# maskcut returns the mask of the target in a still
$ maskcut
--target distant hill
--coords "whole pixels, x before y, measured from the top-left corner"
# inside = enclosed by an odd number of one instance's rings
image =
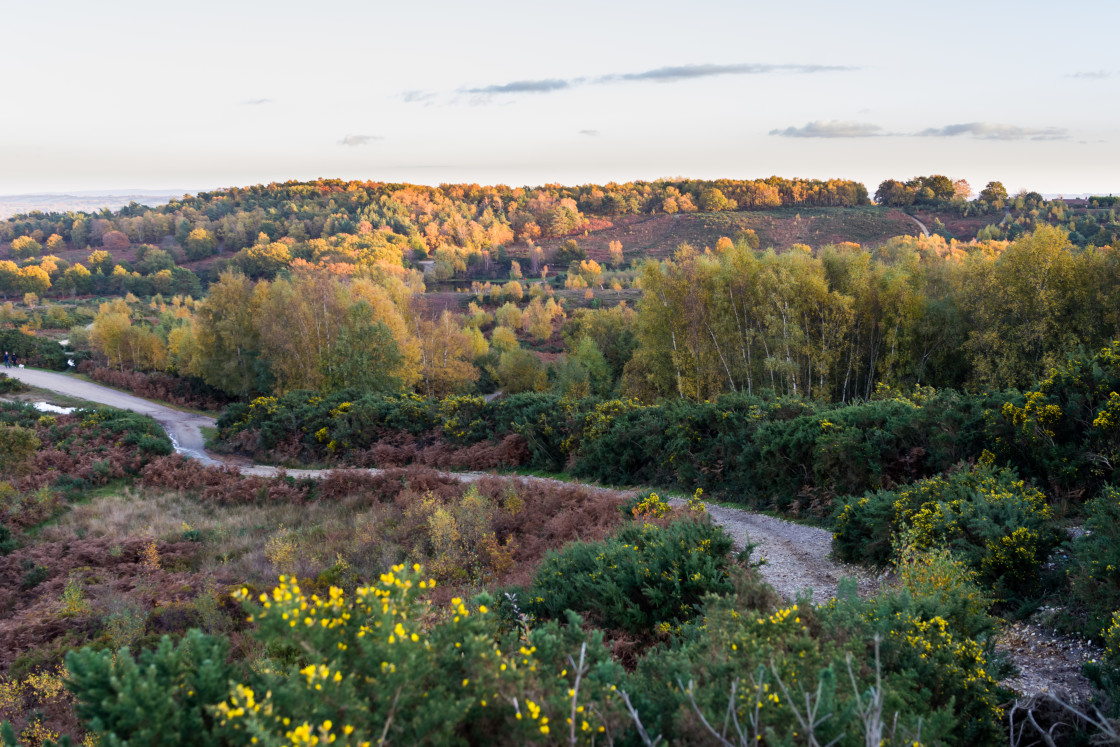
[[[35,211],[64,213],[69,211],[82,212],[97,212],[105,208],[115,211],[133,202],[151,207],[155,207],[166,204],[173,198],[188,194],[188,190],[116,190],[112,191],[79,191],[65,194],[55,193],[7,195],[0,195],[0,220],[16,215]]]

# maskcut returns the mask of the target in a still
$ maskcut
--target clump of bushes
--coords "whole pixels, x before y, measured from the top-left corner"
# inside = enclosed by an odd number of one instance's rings
[[[693,741],[712,732],[754,743],[861,743],[875,735],[875,741],[962,744],[991,743],[998,738],[1000,697],[984,646],[928,602],[956,593],[950,586],[931,596],[919,579],[913,587],[863,603],[849,587],[837,602],[823,607],[782,602],[748,569],[735,572],[723,593],[704,596],[694,620],[683,622],[676,634],[638,660],[630,675],[611,656],[601,631],[589,630],[574,612],[541,624],[523,615],[514,630],[504,629],[488,595],[431,606],[423,599],[431,584],[420,568],[395,567],[373,584],[348,592],[336,587],[315,595],[287,576],[272,590],[258,595],[239,590],[259,656],[251,662],[231,657],[228,639],[192,631],[177,644],[168,639],[141,653],[85,650],[68,655],[69,683],[82,721],[103,741],[140,742],[174,737],[200,744],[331,742],[354,745],[382,738],[394,743],[616,744]]]
[[[349,594],[335,587],[322,597],[305,592],[295,580],[284,577],[272,592],[251,600],[244,590],[240,595],[253,623],[252,635],[271,656],[252,667],[228,663],[225,641],[194,632],[176,646],[168,639],[137,660],[129,653],[83,651],[68,657],[72,688],[79,701],[78,712],[96,734],[129,743],[167,740],[171,734],[194,744],[307,743],[367,744],[382,741],[396,744],[601,742],[607,729],[616,734],[627,718],[614,684],[623,681],[622,667],[612,661],[600,634],[586,635],[575,619],[533,627],[520,639],[496,640],[495,616],[485,595],[470,605],[457,598],[444,608],[434,609],[420,599],[430,584],[418,571],[396,566],[373,584]]]
[[[1088,504],[1088,516],[1085,523],[1085,532],[1072,542],[1073,566],[1070,571],[1072,593],[1083,619],[1082,630],[1087,636],[1099,639],[1108,635],[1107,631],[1112,630],[1115,616],[1120,607],[1120,489],[1107,485],[1100,495]],[[1120,645],[1116,656],[1120,662]],[[1120,627],[1113,632],[1120,634]]]
[[[560,620],[567,609],[583,612],[602,627],[638,633],[667,630],[694,616],[703,597],[712,593],[728,593],[731,589],[728,573],[732,541],[725,531],[707,520],[683,519],[663,525],[652,523],[631,523],[601,542],[574,542],[545,556],[528,593],[530,609],[540,617]]]
[[[184,378],[161,372],[144,372],[132,370],[124,371],[95,365],[93,361],[85,361],[78,366],[78,371],[85,374],[97,382],[129,391],[139,396],[159,400],[177,405],[205,410],[218,410],[231,402],[231,398],[196,378]]]
[[[451,468],[527,467],[549,471],[568,470],[579,476],[615,483],[646,484],[706,492],[776,508],[785,512],[826,517],[837,495],[883,488],[936,474],[961,460],[978,455],[985,443],[985,412],[1005,402],[1000,397],[924,391],[909,397],[889,396],[870,402],[844,405],[812,403],[795,398],[730,394],[711,402],[672,400],[648,407],[630,400],[568,399],[549,393],[523,393],[488,402],[476,396],[431,400],[411,395],[295,392],[232,406],[218,423],[224,447],[279,462],[295,459],[374,466],[401,466],[412,462]]]
[[[12,378],[3,373],[0,373],[0,394],[16,394],[25,392],[31,389],[20,380]]]
[[[0,520],[11,528],[32,526],[56,514],[66,499],[75,499],[91,486],[107,484],[111,480],[135,476],[153,460],[172,452],[172,444],[163,429],[150,418],[132,413],[107,410],[82,410],[70,415],[43,417],[31,406],[18,403],[0,403],[0,470],[6,479],[0,483]]]
[[[1043,493],[1019,479],[1014,470],[982,463],[968,469],[961,469],[889,490],[871,492],[849,500],[837,516],[833,547],[838,557],[848,561],[885,565],[891,558],[893,549],[904,530],[919,547],[947,546],[983,580],[1004,595],[1028,593],[1037,583],[1041,566],[1061,539]]]
[[[976,744],[997,742],[1001,730],[999,704],[1006,694],[999,689],[991,663],[989,634],[994,627],[981,591],[968,571],[944,552],[914,551],[899,573],[905,580],[900,588],[865,601],[857,597],[853,583],[842,583],[839,597],[825,606],[781,601],[751,573],[732,574],[733,592],[706,598],[696,618],[683,624],[679,634],[638,661],[628,690],[648,732],[664,736],[669,743],[690,742],[699,733],[719,732],[730,743],[779,743],[796,735],[790,742],[863,744],[869,733],[876,735],[872,743],[915,743]]]
[[[1016,395],[989,416],[990,443],[997,456],[1014,464],[1025,474],[1050,488],[1056,494],[1077,501],[1092,498],[1103,484],[1120,482],[1120,341],[1096,352],[1071,355],[1063,366],[1051,370],[1048,376],[1029,391]]]

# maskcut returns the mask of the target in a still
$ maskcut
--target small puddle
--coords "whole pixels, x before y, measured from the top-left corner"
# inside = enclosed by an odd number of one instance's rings
[[[61,414],[71,414],[78,408],[70,407],[62,407],[44,402],[36,402],[32,404],[37,411]]]

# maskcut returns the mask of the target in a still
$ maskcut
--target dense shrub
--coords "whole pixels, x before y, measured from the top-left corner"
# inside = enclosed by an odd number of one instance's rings
[[[31,390],[28,386],[21,381],[10,377],[4,373],[0,373],[0,394],[12,394],[21,393]]]
[[[228,663],[223,641],[191,632],[178,647],[167,640],[136,658],[127,651],[78,652],[67,658],[79,713],[103,743],[132,744],[175,737],[198,744],[307,743],[313,740],[354,746],[383,737],[388,744],[640,743],[638,721],[652,739],[693,744],[711,727],[733,738],[732,715],[751,742],[865,744],[872,736],[898,743],[988,744],[998,740],[1000,692],[985,643],[974,631],[984,628],[982,609],[967,619],[951,612],[968,607],[976,589],[961,574],[910,573],[902,589],[862,602],[847,585],[836,602],[822,607],[782,603],[751,569],[731,567],[719,594],[704,595],[695,616],[638,661],[631,676],[613,659],[600,631],[588,631],[575,612],[542,624],[515,612],[513,627],[503,627],[488,595],[431,606],[422,599],[431,585],[417,566],[409,573],[398,565],[372,585],[350,593],[334,587],[314,595],[290,577],[254,600],[247,590],[238,591],[247,611],[255,658]],[[604,576],[630,577],[630,568],[604,566]]]
[[[539,616],[560,620],[567,609],[582,612],[604,627],[648,634],[659,628],[666,631],[695,615],[702,598],[707,594],[730,592],[728,569],[732,541],[723,529],[705,520],[681,519],[664,526],[648,523],[633,523],[601,542],[574,542],[546,556],[528,593],[530,609]]]
[[[138,396],[162,401],[181,406],[207,410],[218,410],[230,403],[230,398],[223,393],[207,385],[197,378],[184,378],[161,372],[122,371],[95,365],[92,361],[86,361],[78,366],[78,371],[87,375],[96,382],[126,390]]]
[[[1027,593],[1037,581],[1040,568],[1060,538],[1043,494],[1019,479],[1014,471],[981,464],[969,469],[962,469],[889,490],[878,491],[850,499],[838,515],[834,537],[834,551],[842,559],[883,565],[890,560],[893,545],[904,529],[919,547],[947,546],[984,579],[1002,593]]]
[[[1000,729],[998,704],[1004,695],[995,684],[988,643],[975,633],[993,629],[985,609],[973,606],[979,590],[958,572],[952,582],[935,581],[926,573],[909,574],[903,588],[863,602],[854,594],[854,586],[842,585],[839,599],[825,606],[782,603],[749,573],[733,573],[734,593],[705,599],[700,617],[683,625],[680,634],[639,661],[629,684],[632,699],[650,734],[661,734],[670,743],[690,743],[707,730],[700,717],[735,743],[783,743],[782,738],[798,734],[790,743],[862,745],[866,743],[985,744],[997,742]],[[808,736],[806,710],[812,704],[817,710],[812,740]],[[876,721],[868,715],[878,707],[881,732],[867,742]],[[736,742],[736,720],[745,738]],[[951,613],[970,607],[968,618]]]
[[[998,457],[1010,460],[1026,475],[1073,499],[1090,499],[1104,482],[1120,482],[1120,340],[1094,354],[1081,353],[1070,356],[1063,367],[1055,369],[1032,389],[1008,402],[989,416],[990,442]]]
[[[154,650],[145,650],[135,657],[125,648],[121,652],[84,650],[68,655],[69,687],[77,697],[76,711],[85,724],[107,744],[173,743],[178,744],[219,745],[224,741],[216,732],[217,718],[209,708],[224,699],[236,670],[227,662],[229,642],[196,631],[189,632],[177,646],[166,636]]]
[[[727,395],[712,403],[671,400],[649,407],[627,400],[565,399],[552,394],[525,393],[488,403],[476,397],[457,397],[442,401],[410,396],[292,393],[233,406],[219,422],[222,440],[231,448],[276,461],[299,458],[375,466],[421,463],[448,468],[528,467],[550,471],[569,469],[576,475],[618,484],[647,484],[691,490],[698,487],[712,495],[776,507],[789,513],[828,516],[836,495],[883,488],[935,474],[964,458],[975,458],[984,447],[984,411],[1001,406],[1005,399],[921,390],[907,398],[884,393],[880,400],[850,405],[824,405],[767,396]]]
[[[429,584],[416,572],[406,573],[399,565],[373,585],[348,594],[334,587],[323,597],[307,594],[293,580],[284,578],[272,592],[246,604],[257,641],[272,657],[239,671],[227,667],[221,648],[197,633],[176,649],[167,642],[135,663],[128,652],[83,652],[69,658],[81,712],[104,742],[118,744],[154,743],[170,732],[196,744],[311,743],[473,744],[553,742],[571,735],[581,744],[590,744],[608,729],[617,730],[625,718],[613,687],[623,676],[598,634],[585,635],[574,616],[563,627],[554,623],[524,631],[524,639],[497,640],[496,616],[488,610],[486,596],[470,607],[455,598],[447,609],[431,609],[417,597]]]
[[[1120,489],[1107,485],[1100,495],[1088,504],[1088,517],[1085,524],[1085,533],[1072,542],[1073,564],[1071,571],[1071,586],[1076,606],[1083,617],[1083,633],[1092,638],[1107,637],[1106,632],[1113,627],[1115,613],[1120,609]],[[1116,653],[1120,659],[1120,644]]]
[[[0,556],[5,556],[9,554],[16,548],[17,544],[16,540],[12,536],[11,531],[8,526],[0,523]]]

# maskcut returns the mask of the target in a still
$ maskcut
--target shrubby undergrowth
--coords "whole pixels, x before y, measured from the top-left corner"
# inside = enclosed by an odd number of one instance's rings
[[[659,736],[672,743],[693,740],[711,728],[733,738],[732,719],[753,741],[855,744],[990,743],[998,735],[1000,693],[991,674],[986,640],[972,619],[956,615],[958,595],[975,593],[966,577],[950,584],[915,573],[903,589],[863,602],[849,590],[830,605],[781,604],[752,570],[731,564],[718,574],[691,578],[701,596],[688,618],[635,660],[633,673],[622,670],[601,633],[565,609],[553,620],[496,614],[491,596],[430,605],[431,581],[418,568],[395,567],[374,583],[348,591],[335,587],[315,592],[289,576],[263,594],[241,589],[251,635],[265,655],[250,662],[229,657],[224,639],[190,632],[178,645],[169,640],[136,658],[128,651],[85,651],[68,656],[69,680],[83,724],[108,743],[133,743],[154,738],[154,721],[134,714],[167,714],[165,735],[188,730],[193,744],[401,743],[482,744],[505,743],[642,744]],[[645,524],[635,530],[679,547],[681,557],[696,551],[727,564],[730,541],[712,541],[710,525],[690,517],[669,525]],[[624,589],[632,571],[607,565],[583,575]],[[630,544],[633,527],[587,549],[609,554],[614,543]],[[634,628],[653,634],[658,615],[647,615]],[[668,575],[689,572],[678,565]]]
[[[278,461],[298,459],[382,466],[416,462],[448,467],[521,467],[551,471],[566,469],[579,476],[621,484],[651,484],[691,490],[698,487],[712,495],[808,515],[828,516],[834,496],[879,488],[935,474],[981,451],[985,442],[984,411],[1005,401],[949,392],[923,392],[909,398],[884,394],[882,399],[851,405],[821,405],[796,399],[728,394],[713,402],[668,401],[651,407],[624,400],[569,400],[550,394],[519,394],[488,403],[478,397],[456,397],[440,401],[411,396],[320,396],[301,391],[232,407],[218,423],[227,446]]]
[[[1120,349],[1117,343],[1093,354],[1078,354],[1031,390],[975,394],[920,388],[905,394],[882,387],[870,401],[832,404],[768,395],[727,394],[709,402],[674,399],[648,406],[631,400],[567,399],[551,393],[524,393],[488,402],[472,395],[430,400],[414,396],[295,392],[232,406],[219,422],[224,447],[276,462],[308,461],[395,467],[412,463],[451,468],[523,468],[559,471],[616,484],[643,484],[688,490],[701,488],[710,495],[794,514],[826,518],[838,497],[891,488],[945,472],[961,461],[978,461],[987,449],[998,463],[1008,463],[1055,496],[1076,503],[1090,499],[1105,482],[1120,480]]]
[[[833,549],[844,560],[886,565],[903,533],[921,548],[948,547],[1002,597],[1032,591],[1044,562],[1060,540],[1044,495],[1020,479],[1013,470],[979,464],[970,469],[961,469],[888,490],[879,491],[849,500],[837,517]]]

